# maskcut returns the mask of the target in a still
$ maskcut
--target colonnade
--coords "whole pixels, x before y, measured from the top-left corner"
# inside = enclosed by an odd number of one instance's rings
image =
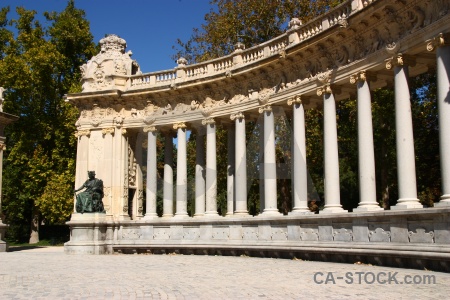
[[[413,131],[408,76],[409,66],[414,63],[413,58],[401,54],[397,54],[386,61],[386,68],[393,71],[394,79],[397,161],[399,198],[396,205],[391,209],[405,209],[422,208],[417,195]],[[375,74],[368,71],[360,71],[350,76],[350,83],[354,84],[357,93],[358,153],[360,202],[354,212],[375,211],[383,210],[376,201],[375,167],[370,82],[376,79]],[[195,217],[217,217],[217,173],[216,124],[215,119],[209,116],[202,120],[202,125],[196,128],[197,132],[195,183]],[[323,97],[324,123],[324,180],[325,208],[319,213],[344,213],[340,199],[338,145],[335,98],[334,91],[337,87],[330,83],[330,78],[324,76],[317,90],[317,95]],[[437,100],[438,104],[442,182],[442,199],[436,206],[450,206],[450,125],[450,98],[449,94],[450,48],[444,34],[428,42],[427,50],[432,51],[436,50],[438,86]],[[230,118],[234,125],[227,125],[228,149],[232,149],[228,155],[227,202],[227,215],[248,216],[247,203],[247,184],[245,112],[231,113]],[[176,212],[173,207],[173,132],[166,132],[164,174],[163,217],[187,217],[187,189],[186,124],[182,122],[172,125],[178,137],[177,171],[176,186]],[[301,95],[297,95],[286,102],[293,109],[293,208],[291,213],[309,213],[307,198],[307,176],[304,108]],[[277,207],[277,198],[274,114],[273,105],[265,104],[259,108],[259,113],[263,115],[263,132],[261,144],[263,145],[263,179],[261,191],[264,195],[261,215],[279,215]],[[147,187],[146,211],[145,218],[156,218],[156,174],[156,128],[152,126],[144,129],[148,136]],[[206,131],[206,154],[203,145],[203,138]]]

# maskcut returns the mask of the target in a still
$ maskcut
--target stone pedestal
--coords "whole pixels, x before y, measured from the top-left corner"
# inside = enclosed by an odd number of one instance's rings
[[[7,225],[3,224],[1,218],[0,220],[0,252],[6,252],[8,249],[8,245],[4,240],[5,235],[7,227],[8,227]]]

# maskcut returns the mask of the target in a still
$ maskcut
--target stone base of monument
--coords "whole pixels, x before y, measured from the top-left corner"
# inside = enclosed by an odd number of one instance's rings
[[[71,221],[67,222],[70,228],[70,241],[64,244],[64,251],[68,254],[105,254],[112,253],[113,227],[114,229],[113,222],[106,222],[106,213],[83,213],[85,214],[74,213],[72,216]]]
[[[94,218],[92,222],[79,220],[67,222],[71,229],[71,241],[65,244],[65,252],[72,253],[104,254],[116,252],[121,253],[170,253],[222,255],[240,255],[288,258],[356,263],[357,262],[388,266],[416,268],[444,271],[450,271],[450,208],[430,208],[405,211],[383,211],[317,215],[262,216],[255,218],[189,218],[185,219],[165,218],[146,220],[120,221],[101,221]]]
[[[8,244],[4,241],[6,230],[8,226],[2,223],[1,218],[0,220],[0,252],[4,252],[8,251]]]

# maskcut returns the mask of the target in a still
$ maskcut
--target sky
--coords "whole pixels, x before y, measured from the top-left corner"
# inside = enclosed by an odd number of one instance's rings
[[[207,0],[95,0],[75,0],[75,6],[85,11],[87,17],[89,21],[95,44],[107,34],[116,34],[127,41],[127,47],[126,51],[131,50],[133,54],[132,58],[138,61],[142,72],[147,73],[175,68],[176,64],[172,57],[176,53],[171,47],[175,45],[178,38],[186,42],[191,36],[193,27],[199,28],[204,22],[204,17],[212,7]],[[10,6],[9,19],[13,19],[17,16],[14,7],[21,6],[29,10],[33,9],[37,11],[36,17],[45,24],[45,19],[42,15],[46,11],[62,11],[67,5],[67,0],[0,0],[0,7]]]

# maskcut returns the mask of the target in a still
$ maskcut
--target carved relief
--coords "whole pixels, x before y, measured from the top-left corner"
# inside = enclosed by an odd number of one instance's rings
[[[245,240],[257,240],[258,238],[258,227],[253,227],[243,226],[242,237]]]
[[[348,230],[344,228],[340,228],[342,229],[335,229],[333,233],[333,240],[336,241],[341,241],[348,242],[352,241],[352,239],[353,235],[351,230]]]
[[[215,239],[221,239],[221,240],[225,239],[225,240],[229,239],[230,232],[229,232],[230,230],[228,226],[214,226],[212,230],[212,238]]]
[[[127,240],[134,240],[141,239],[142,235],[140,231],[140,229],[123,228],[122,231],[122,239]]]
[[[370,231],[369,234],[369,241],[372,242],[390,242],[391,234],[389,231],[386,231],[382,228],[377,228],[373,231]]]
[[[426,232],[426,229],[422,228],[417,228],[416,231],[417,232],[409,231],[408,235],[409,239],[409,241],[412,243],[434,243],[434,232],[432,231]]]
[[[166,240],[170,239],[170,227],[168,226],[166,227],[155,227],[154,230],[153,238],[156,240]]]
[[[138,192],[137,200],[138,204],[138,213],[142,215],[144,211],[144,209],[143,205],[144,199],[143,190],[141,189],[139,189]]]
[[[318,231],[317,229],[309,228],[302,228],[300,233],[300,237],[302,241],[318,241],[319,239]]]
[[[285,227],[279,227],[273,226],[272,228],[271,239],[274,240],[287,240],[288,238],[287,232],[287,228]]]

